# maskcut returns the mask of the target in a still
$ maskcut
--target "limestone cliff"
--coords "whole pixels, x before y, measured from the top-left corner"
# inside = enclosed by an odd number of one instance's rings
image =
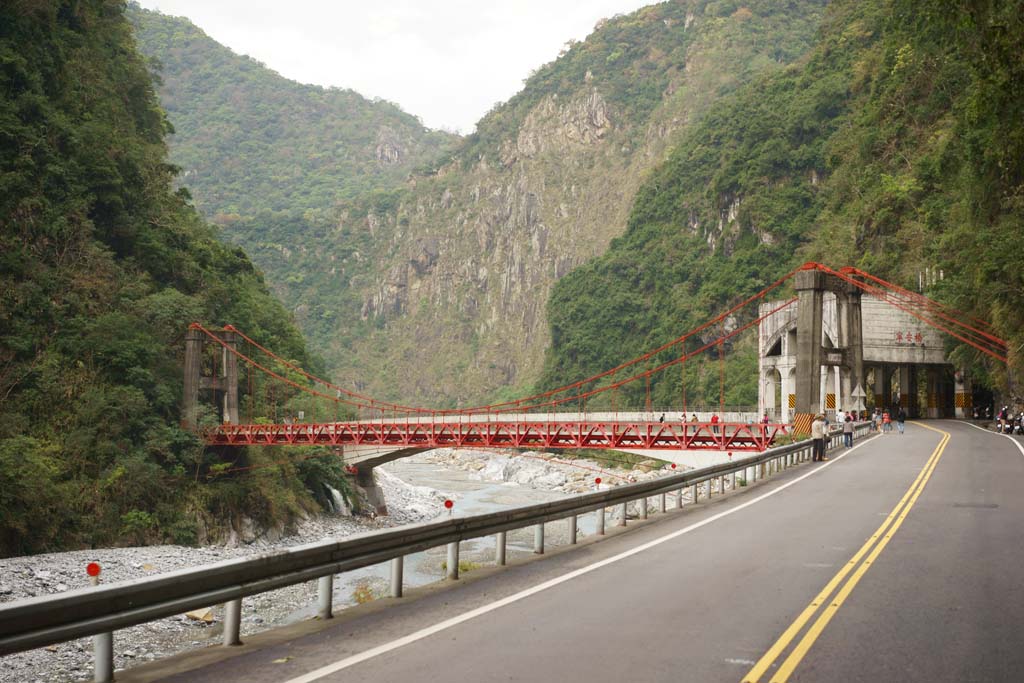
[[[354,212],[342,218],[339,233],[370,233],[368,264],[349,284],[357,293],[362,334],[350,335],[327,351],[342,380],[375,393],[430,404],[466,405],[534,383],[549,342],[546,303],[553,283],[576,267],[601,253],[624,228],[634,197],[648,170],[663,161],[672,142],[720,96],[739,84],[798,56],[813,34],[822,2],[791,3],[784,11],[767,2],[746,7],[694,1],[662,4],[602,23],[584,43],[571,46],[558,60],[539,69],[519,95],[490,113],[453,157],[430,175],[415,177],[396,205],[388,211]]]

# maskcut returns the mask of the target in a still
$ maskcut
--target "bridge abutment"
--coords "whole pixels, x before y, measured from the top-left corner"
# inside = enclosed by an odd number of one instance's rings
[[[355,476],[356,484],[363,492],[368,504],[376,515],[387,515],[388,513],[385,497],[383,492],[377,483],[372,466],[357,466]]]

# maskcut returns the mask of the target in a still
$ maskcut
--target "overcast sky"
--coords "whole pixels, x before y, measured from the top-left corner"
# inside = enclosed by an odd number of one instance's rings
[[[654,4],[654,0],[292,0],[140,0],[141,6],[188,18],[218,42],[258,60],[288,78],[305,83],[352,88],[364,96],[388,99],[422,120],[427,126],[468,133],[492,105],[517,93],[530,71],[555,58],[569,39],[583,40],[599,19]]]

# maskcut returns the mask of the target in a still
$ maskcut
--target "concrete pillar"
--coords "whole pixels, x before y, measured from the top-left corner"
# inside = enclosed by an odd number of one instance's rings
[[[794,281],[798,296],[796,365],[796,431],[801,432],[809,432],[811,418],[819,409],[821,402],[820,372],[822,357],[822,309],[824,289],[824,273],[812,270],[797,271]]]
[[[965,370],[961,369],[954,374],[955,405],[955,417],[960,418],[973,418],[972,392],[970,380],[968,378]]]
[[[874,378],[871,390],[874,398],[874,406],[877,408],[883,408],[885,403],[885,370],[883,365],[875,365],[873,369],[873,374]]]
[[[906,410],[910,409],[911,393],[913,390],[911,379],[911,366],[906,364],[901,364],[898,369],[899,399],[898,406],[894,405],[894,412],[898,412],[900,406]]]
[[[841,374],[841,386],[840,390],[842,401],[840,408],[846,410],[853,410],[857,407],[852,394],[857,385],[866,390],[863,360],[863,322],[861,305],[862,299],[861,291],[850,284],[848,290],[837,292],[837,315],[840,334],[839,345],[845,349],[846,366]]]
[[[356,483],[364,492],[368,503],[374,510],[377,515],[388,515],[384,494],[377,484],[374,476],[372,467],[358,466],[356,473]]]
[[[239,424],[239,389],[237,356],[226,348],[222,348],[222,362],[224,386],[223,422],[229,424]],[[220,335],[229,347],[236,350],[240,338],[237,333],[227,330]]]
[[[882,373],[883,380],[882,383],[882,399],[881,408],[886,409],[891,408],[892,400],[892,376],[888,369],[883,366]]]
[[[931,419],[937,418],[941,416],[940,396],[941,392],[940,381],[940,374],[938,368],[932,366],[928,366],[927,371],[927,417]]]
[[[790,400],[791,395],[795,397],[795,375],[792,368],[787,368],[782,374],[782,383],[780,421],[787,424],[793,422],[794,407],[791,407]]]
[[[184,387],[182,411],[182,422],[186,429],[196,429],[198,420],[198,403],[200,384],[201,362],[204,334],[199,330],[189,329],[185,335],[184,382]]]

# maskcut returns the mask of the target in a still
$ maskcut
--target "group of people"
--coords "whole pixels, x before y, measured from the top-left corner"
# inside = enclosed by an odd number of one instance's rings
[[[829,459],[825,454],[825,440],[828,434],[829,422],[825,414],[821,413],[814,416],[811,426],[812,450],[812,461],[824,461]],[[857,420],[857,414],[853,412],[839,414],[845,448],[852,448],[855,424]]]
[[[906,411],[901,405],[895,415],[895,421],[892,412],[888,409],[876,408],[871,418],[872,430],[876,432],[887,433],[892,432],[892,424],[894,420],[898,431],[901,436],[905,431],[905,424],[907,416]]]
[[[873,414],[869,416],[865,413],[859,416],[870,421],[872,430],[883,433],[891,432],[894,421],[900,435],[904,434],[907,414],[904,408],[900,407],[896,413],[894,418],[889,409],[876,408]],[[811,433],[813,454],[812,461],[824,461],[829,459],[825,454],[825,441],[828,434],[829,422],[825,414],[821,413],[815,415],[811,425]],[[852,448],[855,424],[859,417],[857,413],[853,411],[839,414],[845,448]]]

